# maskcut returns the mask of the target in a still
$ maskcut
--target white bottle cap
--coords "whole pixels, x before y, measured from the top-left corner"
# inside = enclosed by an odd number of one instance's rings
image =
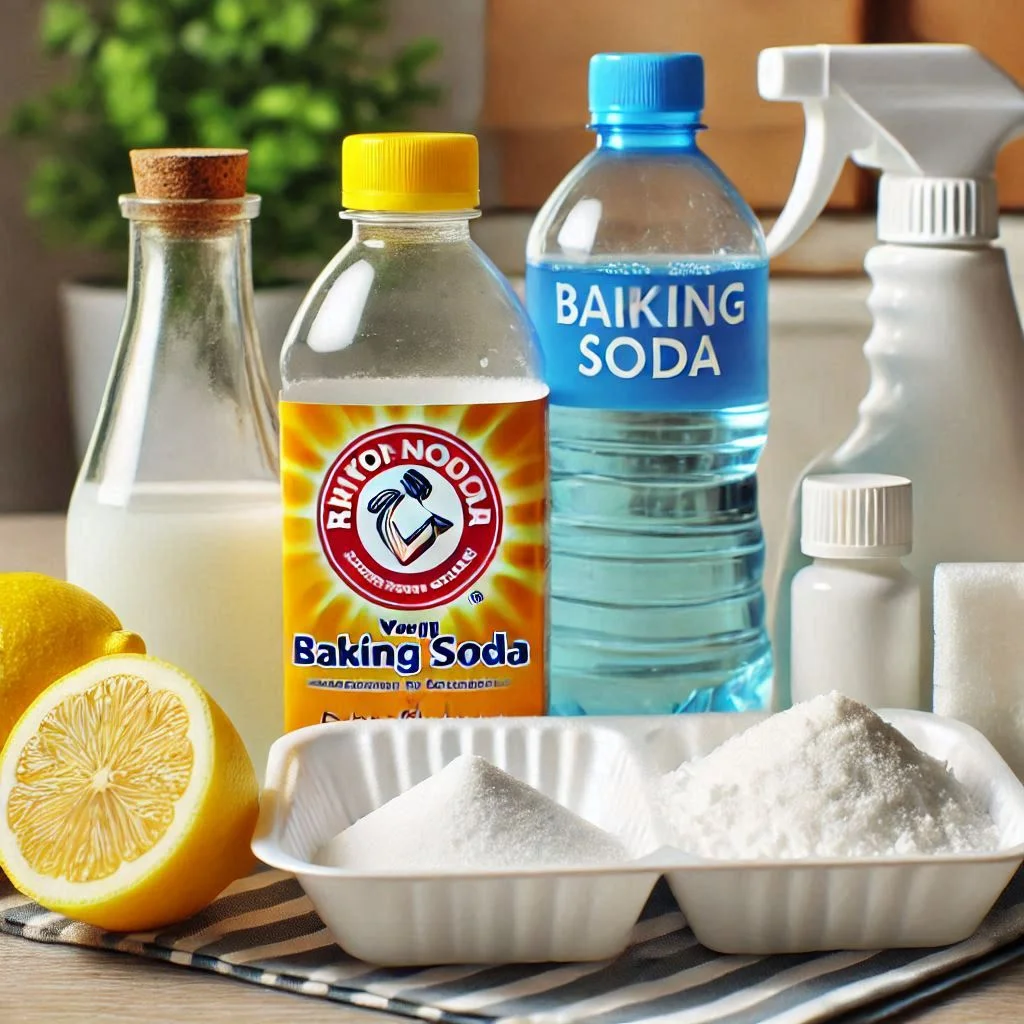
[[[810,557],[842,558],[898,557],[908,554],[912,548],[912,489],[910,480],[902,477],[877,474],[838,474],[806,477],[802,486],[802,525],[801,550]]]
[[[994,179],[975,179],[918,177],[886,173],[880,179],[878,206],[878,236],[881,241],[900,244],[945,245],[975,245],[996,239],[999,234],[999,209]]]

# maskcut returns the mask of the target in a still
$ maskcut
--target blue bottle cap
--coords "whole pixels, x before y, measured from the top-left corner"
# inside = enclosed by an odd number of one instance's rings
[[[694,53],[600,53],[591,58],[589,68],[589,102],[592,125],[673,125],[698,123],[704,104],[704,74],[702,56]]]

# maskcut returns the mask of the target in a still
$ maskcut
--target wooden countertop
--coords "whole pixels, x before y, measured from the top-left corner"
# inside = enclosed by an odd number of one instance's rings
[[[129,1021],[138,1024],[229,1020],[234,1024],[267,1024],[274,1021],[350,1024],[377,1024],[398,1018],[331,1004],[323,1000],[291,995],[173,965],[151,962],[125,955],[41,944],[0,934],[0,1020],[5,1024],[98,1024]],[[956,989],[923,1008],[893,1018],[894,1024],[1017,1024],[1024,1019],[1024,959]],[[0,571],[32,570],[60,576],[63,572],[63,518],[58,516],[0,517]]]

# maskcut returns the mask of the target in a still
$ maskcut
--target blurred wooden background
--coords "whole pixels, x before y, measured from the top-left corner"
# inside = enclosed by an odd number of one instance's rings
[[[701,143],[758,211],[780,210],[788,194],[804,137],[800,106],[761,101],[755,84],[758,51],[769,46],[822,43],[895,42],[959,42],[974,45],[1011,74],[1024,82],[1024,2],[1017,0],[737,0],[584,0],[489,0],[486,27],[486,80],[482,127],[497,151],[498,183],[494,200],[500,207],[536,209],[569,168],[594,145],[585,129],[587,64],[590,54],[607,50],[686,50],[702,53],[706,66],[708,103],[705,119],[710,128]],[[1000,199],[1005,207],[1024,208],[1024,142],[1007,148],[999,165]],[[875,192],[867,176],[850,167],[832,197],[831,210],[868,209]]]

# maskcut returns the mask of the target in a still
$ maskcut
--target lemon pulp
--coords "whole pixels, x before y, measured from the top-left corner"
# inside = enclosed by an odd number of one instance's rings
[[[111,876],[125,861],[135,861],[159,841],[173,822],[175,803],[187,789],[193,766],[193,747],[188,737],[189,715],[180,697],[168,690],[153,691],[142,677],[121,674],[107,678],[84,692],[71,695],[49,711],[23,749],[16,765],[16,782],[8,799],[8,823],[28,864],[39,873],[76,882],[93,881]]]

